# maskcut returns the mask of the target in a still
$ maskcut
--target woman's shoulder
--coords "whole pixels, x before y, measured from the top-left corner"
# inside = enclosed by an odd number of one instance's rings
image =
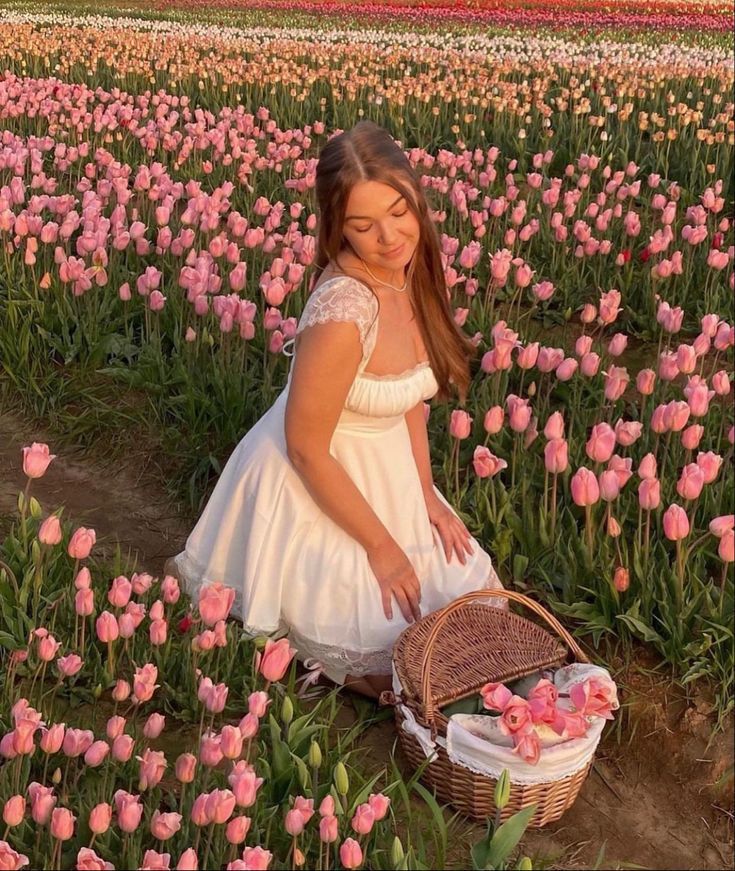
[[[352,321],[357,323],[362,338],[364,339],[378,311],[378,301],[371,289],[357,278],[344,273],[331,273],[321,278],[309,295],[297,328],[297,332],[313,324],[331,321]]]

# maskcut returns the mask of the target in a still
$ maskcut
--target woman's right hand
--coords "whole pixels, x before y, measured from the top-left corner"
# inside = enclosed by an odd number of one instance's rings
[[[405,553],[392,538],[389,542],[368,552],[368,560],[380,588],[383,609],[387,619],[391,621],[393,614],[392,598],[395,598],[406,621],[410,623],[421,618],[420,606],[421,592],[420,583],[411,563]]]

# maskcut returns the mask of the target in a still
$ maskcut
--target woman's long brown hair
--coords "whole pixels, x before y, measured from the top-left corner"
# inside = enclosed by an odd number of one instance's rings
[[[345,243],[343,228],[349,194],[355,183],[373,181],[389,185],[404,196],[420,225],[419,242],[407,270],[411,298],[431,366],[439,386],[438,399],[448,400],[456,388],[462,405],[466,400],[470,379],[470,363],[476,348],[454,320],[443,270],[439,237],[429,212],[429,207],[419,180],[404,153],[386,130],[370,121],[361,121],[350,130],[334,136],[321,151],[316,171],[316,190],[319,218],[314,266],[320,271],[337,258]]]

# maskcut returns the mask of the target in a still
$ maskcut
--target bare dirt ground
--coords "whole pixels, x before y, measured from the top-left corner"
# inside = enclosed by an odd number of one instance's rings
[[[711,738],[714,720],[706,692],[688,699],[670,683],[662,669],[653,673],[654,662],[642,653],[630,664],[610,663],[620,686],[623,704],[618,728],[608,727],[593,768],[574,806],[555,824],[527,834],[521,845],[537,868],[582,868],[721,869],[733,867],[732,718],[725,732]],[[49,432],[0,407],[0,536],[7,529],[20,490],[26,485],[21,466],[21,447],[34,441],[48,442],[58,456],[45,476],[33,484],[33,492],[47,513],[64,504],[64,516],[98,531],[98,550],[113,555],[117,544],[141,568],[160,575],[166,557],[179,551],[196,518],[166,498],[157,467],[141,465],[142,451],[131,452],[129,460],[106,457],[104,444],[92,454],[59,447]],[[371,725],[361,741],[366,766],[378,768],[388,761],[397,735],[391,719]],[[466,868],[469,863],[469,846],[482,836],[484,828],[458,820],[454,825],[447,867]],[[346,723],[353,716],[351,703],[345,704],[341,717]],[[402,771],[410,773],[398,747],[395,760]]]

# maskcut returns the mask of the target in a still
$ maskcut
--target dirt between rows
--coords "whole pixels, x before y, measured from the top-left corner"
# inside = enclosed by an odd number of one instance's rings
[[[585,868],[718,869],[733,868],[732,717],[725,731],[712,737],[714,718],[706,690],[685,698],[643,650],[630,665],[609,663],[621,689],[620,725],[607,728],[594,766],[574,806],[555,824],[527,833],[521,846],[537,868]],[[159,470],[140,461],[145,451],[131,452],[129,459],[105,456],[104,446],[91,452],[59,447],[52,433],[0,405],[0,536],[6,532],[14,514],[18,492],[26,486],[21,464],[21,447],[35,441],[47,442],[58,456],[42,479],[34,481],[32,491],[47,513],[64,504],[64,517],[97,530],[97,552],[113,554],[117,543],[137,568],[160,576],[166,557],[180,551],[196,518],[167,498]],[[388,762],[397,737],[392,719],[386,719],[368,728],[360,743],[366,767],[377,769]],[[483,835],[484,828],[458,819],[454,824],[446,868],[469,868],[469,846]],[[354,707],[348,695],[339,720],[346,725],[355,716]],[[395,760],[406,776],[411,773],[398,745]]]

